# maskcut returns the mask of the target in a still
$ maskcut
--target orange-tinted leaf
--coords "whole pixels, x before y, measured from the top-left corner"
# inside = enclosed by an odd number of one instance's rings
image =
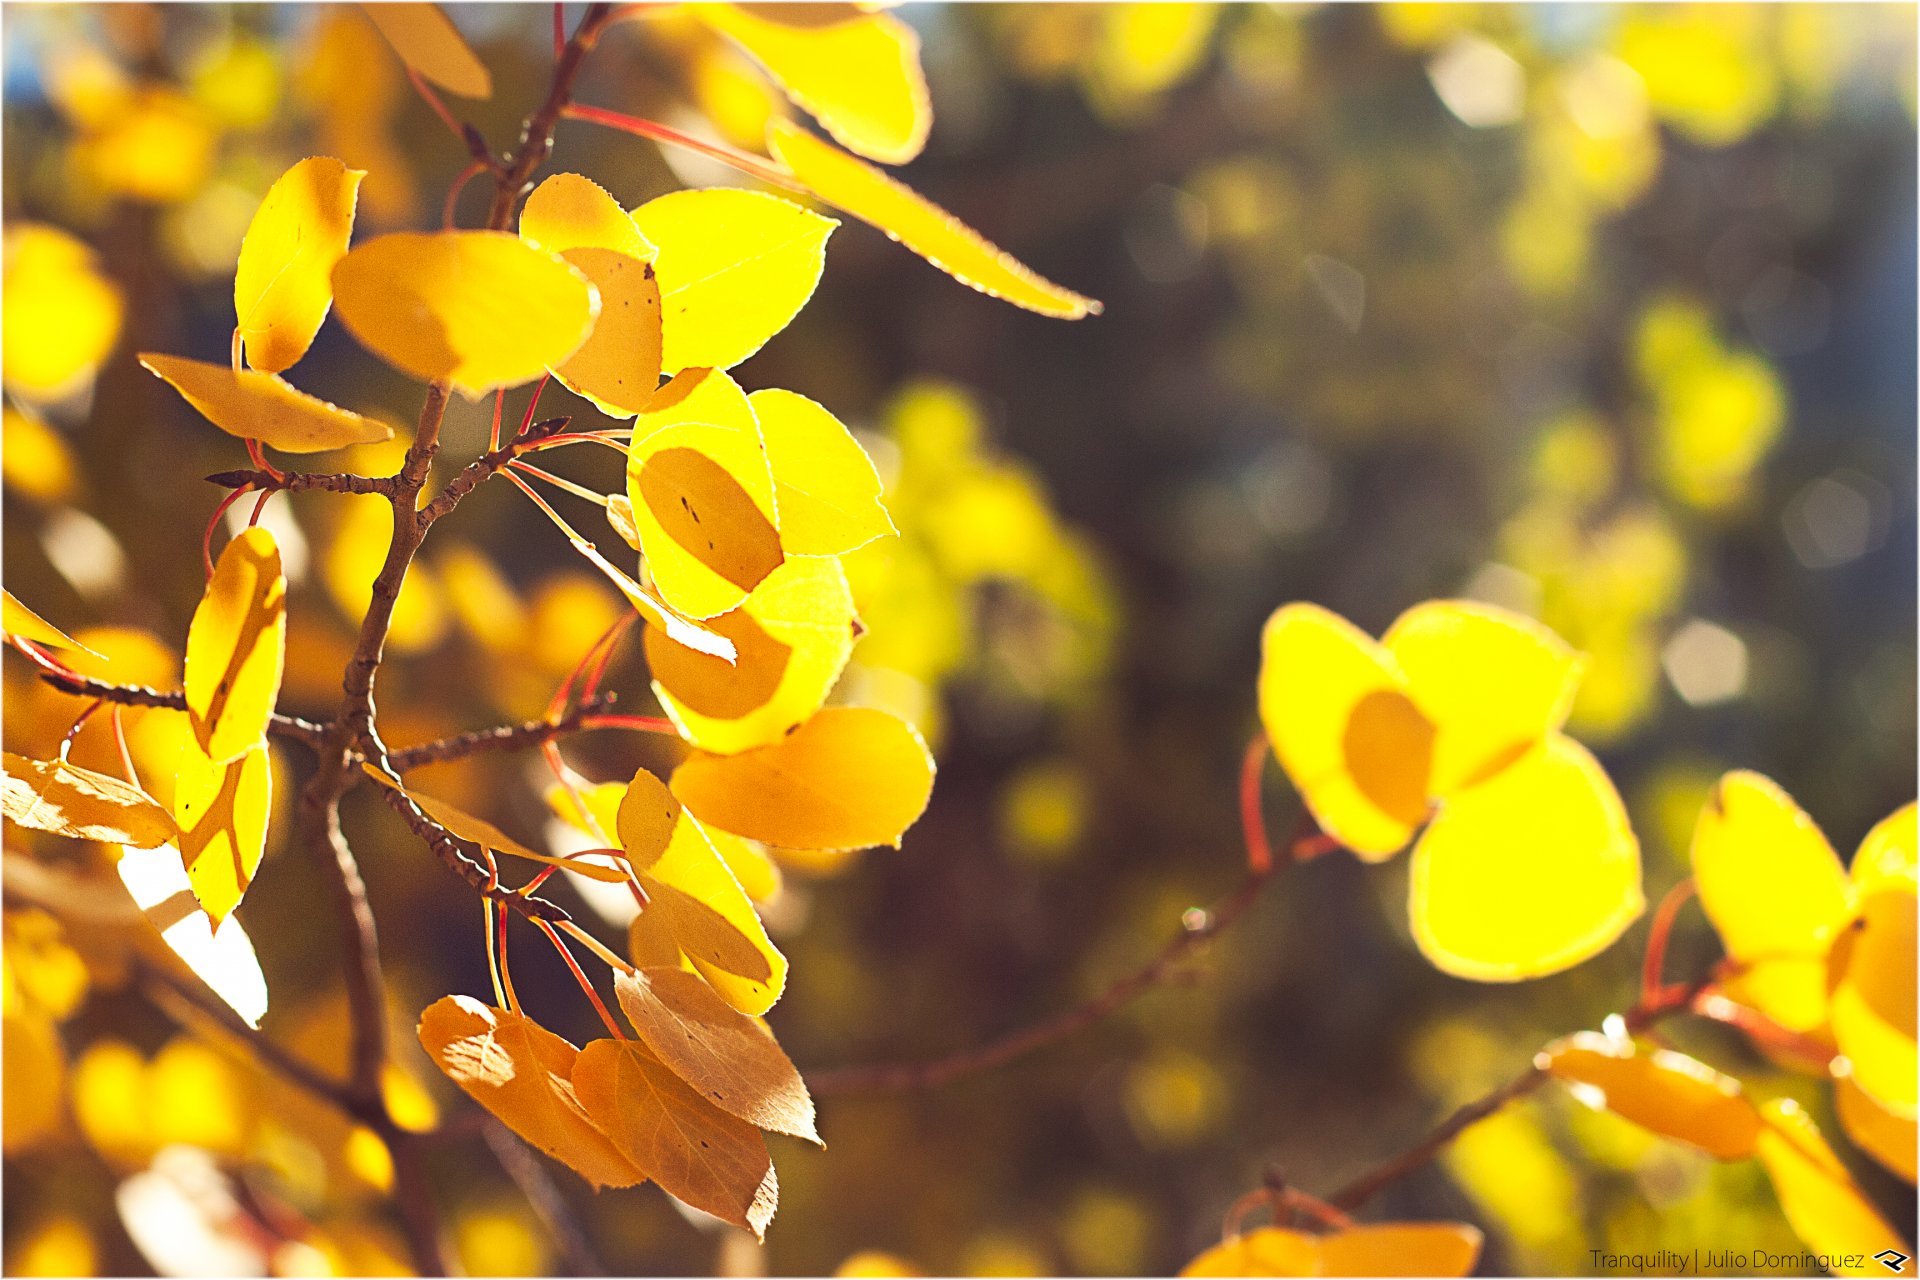
[[[727,757],[697,752],[677,769],[670,780],[674,793],[696,816],[726,831],[774,845],[828,849],[894,845],[924,810],[933,785],[934,762],[917,730],[890,713],[864,708],[827,708],[777,742]]]
[[[546,179],[528,195],[520,214],[519,233],[524,240],[556,254],[579,248],[609,249],[649,263],[658,250],[640,231],[630,214],[605,190],[581,175],[561,172]]]
[[[639,259],[607,248],[570,248],[560,255],[592,283],[601,297],[601,311],[586,342],[553,371],[563,384],[614,418],[630,417],[647,407],[659,384],[662,343],[661,307],[659,291],[652,267]]]
[[[1425,1223],[1408,1222],[1358,1226],[1321,1237],[1319,1275],[1329,1277],[1464,1277],[1474,1273],[1484,1240],[1480,1231],[1469,1224],[1441,1222]]]
[[[1916,917],[1920,914],[1913,878],[1887,877],[1874,880],[1860,905],[1857,920],[1834,948],[1829,1012],[1835,1045],[1850,1062],[1853,1082],[1883,1108],[1903,1119],[1914,1120],[1917,1109],[1916,1080],[1920,1075],[1920,1055],[1916,1055],[1916,1006],[1920,1001],[1916,985]]]
[[[385,235],[356,246],[334,267],[333,282],[340,318],[364,345],[404,372],[427,381],[447,380],[472,398],[501,386],[515,386],[567,361],[589,337],[601,304],[593,283],[559,256],[502,231],[444,231]]]
[[[731,38],[766,69],[793,101],[811,113],[843,146],[886,164],[905,164],[921,152],[933,117],[920,61],[918,37],[906,23],[888,14],[865,12],[853,5],[812,6],[701,4],[693,12],[713,29]],[[805,13],[809,20],[792,20]]]
[[[1859,1267],[1832,1267],[1835,1274],[1864,1276],[1887,1273],[1871,1256],[1886,1248],[1906,1252],[1902,1237],[1874,1208],[1821,1135],[1811,1118],[1789,1099],[1778,1099],[1761,1105],[1763,1124],[1755,1151],[1772,1182],[1783,1213],[1797,1235],[1816,1253],[1860,1258]]]
[[[222,430],[235,437],[256,439],[283,452],[314,452],[389,440],[394,432],[389,425],[301,392],[274,374],[148,352],[140,355],[140,363],[175,389],[196,410]]]
[[[224,547],[190,624],[185,651],[183,684],[189,719],[203,751],[215,763],[226,764],[264,741],[279,692],[284,666],[286,638],[286,583],[277,542],[269,529],[256,526],[242,531]]]
[[[1917,1148],[1920,1144],[1920,1127],[1914,1119],[1898,1117],[1880,1105],[1854,1083],[1849,1072],[1837,1075],[1834,1084],[1835,1107],[1843,1129],[1854,1144],[1910,1184],[1916,1183]]]
[[[439,86],[462,97],[484,99],[491,96],[490,73],[439,6],[431,3],[381,3],[362,4],[362,10],[408,66]]]
[[[419,1037],[428,1054],[450,1079],[527,1142],[574,1170],[596,1187],[626,1187],[646,1178],[597,1125],[574,1090],[573,1075],[580,1053],[574,1046],[520,1014],[487,1006],[467,996],[449,995],[429,1006],[420,1017]]]
[[[1238,1235],[1206,1250],[1189,1262],[1179,1273],[1182,1277],[1309,1277],[1317,1274],[1320,1256],[1318,1239],[1309,1233],[1279,1228],[1262,1228]]]
[[[1575,1094],[1660,1135],[1693,1145],[1722,1160],[1745,1159],[1753,1154],[1761,1118],[1736,1081],[1687,1056],[1661,1048],[1644,1054],[1630,1041],[1615,1039],[1592,1032],[1580,1032],[1549,1045],[1536,1059],[1550,1074],[1576,1087]]]
[[[775,119],[768,125],[768,143],[773,155],[791,170],[803,185],[822,200],[874,226],[965,285],[1033,312],[1072,320],[1101,312],[1102,304],[1046,280],[945,211],[877,169],[833,147],[787,121]]]
[[[235,275],[235,310],[249,367],[277,374],[297,363],[308,350],[332,304],[331,269],[347,251],[352,230],[359,186],[366,173],[327,156],[300,160],[276,180],[256,212],[242,242]]]
[[[653,967],[615,975],[615,990],[623,1010],[644,1043],[670,1068],[716,1106],[760,1128],[819,1142],[812,1101],[797,1071],[772,1036],[757,1023],[725,1002],[699,977],[676,967]]]
[[[637,1042],[602,1039],[587,1044],[573,1070],[573,1082],[581,1103],[628,1160],[679,1200],[762,1236],[777,1207],[777,1181],[762,1136],[750,1125],[708,1103]]]
[[[214,762],[193,743],[181,749],[175,782],[174,815],[179,827],[178,845],[193,892],[216,926],[224,921],[246,892],[263,855],[271,804],[272,773],[267,746],[260,742],[229,763]]]
[[[572,858],[561,858],[534,851],[517,842],[493,825],[446,802],[408,788],[401,787],[371,763],[363,764],[363,771],[378,784],[408,796],[419,809],[454,835],[497,853],[502,853],[547,865],[562,867],[591,879],[612,883],[623,883],[627,873],[622,869]]]
[[[137,786],[60,761],[37,761],[9,752],[4,754],[4,817],[22,826],[74,838],[148,848],[173,840],[177,829],[168,812]]]
[[[645,870],[657,863],[668,848],[681,815],[681,807],[664,782],[647,770],[641,768],[621,795],[615,825],[621,845],[635,869]]]
[[[0,634],[11,637],[17,637],[46,647],[79,652],[98,658],[102,656],[78,642],[31,610],[9,592],[0,591]]]

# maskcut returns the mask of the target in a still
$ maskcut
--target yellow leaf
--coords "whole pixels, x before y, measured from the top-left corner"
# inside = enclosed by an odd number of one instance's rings
[[[719,188],[674,192],[651,201],[632,212],[642,236],[659,248],[654,264],[663,303],[663,371],[672,374],[695,367],[729,368],[752,355],[791,321],[812,294],[823,269],[825,242],[837,223],[775,196],[735,189]]]
[[[563,259],[503,231],[445,231],[436,233],[401,233],[379,237],[356,246],[334,267],[333,282],[340,317],[363,344],[402,371],[426,381],[447,380],[473,399],[497,387],[518,385],[564,363],[587,340],[601,305],[593,283]]]
[[[777,1207],[777,1182],[762,1136],[750,1125],[710,1105],[636,1042],[605,1039],[590,1042],[579,1056],[572,1077],[581,1102],[626,1159],[682,1202],[750,1230],[761,1239]]]
[[[921,61],[919,38],[907,24],[889,14],[866,12],[853,4],[812,6],[701,4],[693,12],[712,29],[734,40],[778,82],[789,98],[813,115],[843,146],[886,164],[903,164],[920,154],[933,118]]]
[[[257,1029],[269,1006],[269,995],[253,944],[237,916],[229,916],[216,925],[196,899],[179,849],[167,844],[154,850],[122,853],[115,866],[118,876],[137,906],[152,923],[165,947],[250,1025]]]
[[[1531,620],[1487,605],[1458,601],[1429,601],[1407,610],[1388,630],[1381,643],[1401,667],[1414,703],[1435,727],[1430,794],[1439,798],[1504,766],[1565,722],[1580,678],[1583,660],[1550,630]]]
[[[1456,1223],[1416,1223],[1411,1222],[1358,1226],[1321,1237],[1319,1275],[1330,1277],[1463,1277],[1473,1274],[1483,1243],[1482,1233],[1472,1225]]]
[[[863,708],[825,708],[778,742],[726,757],[698,751],[676,770],[670,782],[675,795],[701,820],[747,838],[787,847],[837,849],[898,844],[903,834],[925,809],[933,784],[934,762],[918,732],[891,713]]]
[[[1265,625],[1259,685],[1261,719],[1281,765],[1321,828],[1364,859],[1378,861],[1400,850],[1427,816],[1434,729],[1409,698],[1405,678],[1391,655],[1346,620],[1314,604],[1288,604],[1275,611]]]
[[[605,508],[609,525],[624,542],[636,552],[640,549],[638,529],[631,501],[623,494],[609,494]]]
[[[1850,1062],[1853,1082],[1883,1108],[1909,1121],[1916,1116],[1916,1081],[1920,1076],[1920,1055],[1916,1055],[1916,1006],[1920,1001],[1916,986],[1916,918],[1920,913],[1912,877],[1903,882],[1890,878],[1876,882],[1861,902],[1857,920],[1836,945],[1831,963],[1835,981],[1830,995],[1830,1018],[1835,1045]]]
[[[1795,1032],[1817,1032],[1827,1020],[1825,959],[1833,938],[1850,917],[1848,885],[1836,854],[1813,821],[1773,781],[1754,773],[1736,770],[1719,780],[1697,822],[1690,857],[1703,909],[1719,933],[1728,955],[1745,970],[1726,984],[1726,994]]]
[[[519,233],[523,240],[548,251],[562,254],[575,248],[595,248],[611,250],[650,263],[658,250],[641,233],[632,216],[609,193],[590,180],[577,174],[563,173],[550,176],[529,194],[520,214]]]
[[[1234,1237],[1206,1250],[1189,1262],[1179,1273],[1183,1277],[1309,1277],[1318,1274],[1319,1243],[1317,1238],[1305,1232],[1278,1228],[1261,1228]]]
[[[409,67],[438,86],[465,98],[485,99],[491,96],[491,78],[487,69],[438,5],[427,3],[382,3],[366,3],[359,7]]]
[[[662,600],[605,558],[593,544],[576,535],[569,539],[571,546],[591,563],[616,586],[635,610],[650,623],[665,630],[680,643],[701,652],[728,660],[734,656],[730,641],[670,610]]]
[[[896,530],[881,499],[882,485],[870,457],[845,426],[819,404],[794,392],[768,388],[748,397],[758,421],[774,483],[780,543],[789,555],[834,556],[845,554]]]
[[[1519,760],[1478,785],[1458,791],[1445,802],[1413,850],[1410,874],[1410,914],[1415,941],[1431,962],[1447,973],[1480,981],[1514,981],[1554,973],[1584,961],[1609,946],[1644,910],[1639,849],[1617,790],[1586,748],[1556,733]]]
[[[81,388],[111,352],[120,334],[124,305],[120,289],[100,271],[96,255],[86,244],[58,228],[8,218],[4,239],[4,283],[0,287],[0,374],[11,397],[37,401],[57,400]]]
[[[1863,840],[1853,859],[1849,872],[1849,880],[1857,893],[1865,893],[1885,882],[1911,883],[1920,872],[1916,865],[1920,852],[1915,846],[1920,837],[1916,822],[1918,805],[1909,803],[1876,825]]]
[[[736,656],[731,664],[695,651],[650,627],[643,642],[656,695],[688,741],[698,747],[726,755],[776,741],[820,708],[844,669],[854,642],[855,614],[850,590],[837,558],[795,557],[768,575],[736,610],[710,620],[707,626],[733,643]]]
[[[1835,1076],[1835,1106],[1842,1127],[1854,1144],[1884,1166],[1911,1184],[1916,1182],[1916,1149],[1920,1144],[1920,1127],[1914,1119],[1896,1116],[1878,1103],[1855,1084],[1849,1071]]]
[[[1869,1276],[1882,1264],[1871,1262],[1872,1255],[1888,1248],[1906,1252],[1902,1236],[1872,1207],[1811,1120],[1791,1099],[1777,1099],[1761,1105],[1763,1124],[1755,1151],[1771,1180],[1783,1213],[1796,1234],[1816,1253],[1860,1258],[1858,1267],[1830,1267],[1834,1274]]]
[[[1722,1160],[1746,1159],[1753,1154],[1760,1127],[1760,1116],[1736,1081],[1685,1055],[1661,1048],[1642,1054],[1633,1042],[1581,1031],[1548,1045],[1536,1058],[1536,1063],[1560,1080],[1575,1086],[1575,1095],[1662,1136],[1695,1146]]]
[[[77,838],[147,848],[163,844],[176,834],[175,822],[150,796],[132,784],[61,761],[32,760],[7,751],[4,756],[4,816],[24,827]]]
[[[46,647],[86,653],[98,658],[102,656],[78,642],[31,610],[9,592],[0,591],[0,633],[10,637],[18,637]]]
[[[527,1142],[571,1168],[596,1187],[630,1187],[645,1179],[593,1120],[575,1091],[573,1076],[580,1053],[574,1046],[518,1013],[491,1007],[465,996],[449,995],[429,1006],[420,1017],[419,1036],[423,1047],[451,1080]]]
[[[241,245],[235,276],[235,307],[249,367],[276,374],[298,362],[309,348],[332,304],[331,271],[349,247],[359,186],[366,173],[329,157],[313,157],[298,162],[275,181],[252,219]]]
[[[659,967],[615,974],[616,995],[631,1025],[659,1060],[714,1105],[760,1128],[819,1143],[813,1103],[798,1072],[774,1039],[758,1022],[731,1007],[698,977],[676,967]]]
[[[189,717],[200,746],[212,762],[225,765],[264,741],[281,683],[285,659],[286,583],[277,542],[267,528],[251,527],[232,539],[223,550],[190,625],[185,651],[183,684]]]
[[[1102,304],[1046,280],[945,211],[872,166],[846,154],[788,122],[776,119],[768,125],[768,145],[774,157],[786,165],[803,185],[821,200],[870,224],[965,285],[1043,315],[1073,320],[1102,311]]]
[[[455,836],[479,845],[495,853],[502,853],[543,864],[564,868],[595,880],[623,884],[627,878],[625,870],[572,858],[560,858],[536,852],[515,841],[490,823],[469,814],[446,802],[400,786],[370,762],[362,765],[365,773],[381,786],[407,796],[419,809]]]
[[[630,417],[647,407],[659,385],[662,343],[659,290],[651,266],[629,255],[602,248],[574,248],[560,255],[594,285],[601,299],[601,311],[589,338],[576,352],[553,371],[562,383],[613,418]]]
[[[313,452],[386,441],[394,434],[389,425],[301,392],[274,374],[155,353],[143,353],[138,357],[142,365],[173,387],[191,406],[219,428],[236,437],[257,439],[283,452]]]
[[[217,927],[244,896],[262,857],[270,812],[272,776],[267,747],[261,742],[227,764],[210,760],[195,744],[185,744],[180,753],[175,784],[174,815],[179,825],[179,847],[193,893]]]
[[[674,611],[694,619],[709,618],[735,608],[784,558],[776,527],[773,484],[758,425],[747,397],[724,371],[702,369],[683,372],[662,388],[635,421],[626,467],[627,493],[643,555],[662,600]]]
[[[656,863],[638,876],[650,902],[630,929],[630,944],[638,954],[650,954],[665,935],[728,1004],[749,1015],[761,1015],[782,996],[788,971],[788,960],[770,940],[751,902],[715,847],[713,834],[692,815],[682,812],[668,847]]]
[[[751,901],[756,904],[768,901],[780,891],[783,883],[782,873],[766,849],[755,842],[712,828],[705,828],[705,833],[728,870]]]
[[[664,782],[648,770],[640,769],[621,795],[614,823],[620,843],[629,861],[636,869],[645,870],[654,866],[669,847],[681,815],[681,807]]]

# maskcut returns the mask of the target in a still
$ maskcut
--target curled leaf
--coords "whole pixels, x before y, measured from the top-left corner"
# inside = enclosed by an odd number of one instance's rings
[[[301,392],[274,374],[149,352],[139,355],[140,363],[175,389],[191,406],[223,431],[240,438],[253,438],[284,452],[313,452],[386,441],[394,435],[390,425]]]
[[[172,817],[150,796],[130,783],[58,760],[37,761],[9,752],[4,754],[4,817],[24,827],[70,837],[148,849],[174,839],[177,829]]]

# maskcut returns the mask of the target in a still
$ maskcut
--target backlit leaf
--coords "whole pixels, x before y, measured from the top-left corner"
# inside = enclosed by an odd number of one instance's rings
[[[1410,916],[1415,940],[1429,960],[1445,972],[1480,981],[1512,981],[1552,974],[1588,959],[1612,943],[1644,910],[1639,849],[1617,790],[1587,749],[1556,733],[1512,765],[1448,798],[1413,850],[1410,872]]]
[[[919,38],[905,22],[888,14],[865,12],[853,4],[806,7],[701,4],[693,12],[711,28],[731,38],[764,67],[793,101],[813,115],[843,146],[886,164],[903,164],[922,151],[933,116],[919,59]]]
[[[836,558],[797,557],[789,559],[760,583],[738,609],[707,621],[707,626],[733,643],[736,656],[731,664],[681,645],[654,628],[646,630],[644,644],[656,694],[687,740],[698,747],[726,755],[776,741],[822,706],[845,666],[854,642],[855,610],[845,575]]]
[[[745,1014],[760,1015],[772,1006],[784,992],[789,961],[771,941],[751,901],[717,850],[714,840],[726,838],[725,832],[711,831],[692,815],[682,812],[665,853],[639,877],[650,903],[630,927],[630,944],[637,954],[652,954],[664,934],[725,1001]]]
[[[833,849],[894,845],[925,808],[931,792],[935,765],[921,737],[908,723],[889,713],[866,708],[825,708],[779,741],[727,757],[698,751],[676,770],[670,782],[674,793],[701,820],[747,838],[788,847]]]
[[[272,773],[267,746],[261,742],[226,764],[211,760],[194,744],[185,745],[179,754],[173,809],[179,828],[178,845],[193,892],[217,927],[245,895],[261,859],[271,810]]]
[[[777,1182],[762,1136],[750,1125],[712,1106],[637,1042],[602,1039],[587,1044],[574,1068],[573,1081],[581,1102],[630,1163],[683,1202],[762,1236],[777,1207]]]
[[[1851,914],[1847,882],[1835,852],[1812,820],[1772,781],[1756,773],[1737,771],[1726,774],[1715,787],[1695,826],[1690,858],[1703,909],[1719,933],[1728,955],[1746,969],[1725,984],[1726,993],[1794,1032],[1814,1032],[1827,1021],[1826,956],[1833,939]]]
[[[168,949],[251,1026],[258,1027],[268,1008],[268,989],[252,943],[239,917],[230,915],[216,925],[196,899],[179,850],[167,844],[151,851],[126,850],[115,864],[118,875],[131,897],[157,930]]]
[[[1414,703],[1435,727],[1430,793],[1440,797],[1486,776],[1565,723],[1584,663],[1555,633],[1529,619],[1486,605],[1461,601],[1429,601],[1404,612],[1387,631],[1381,643],[1401,667]]]
[[[1265,626],[1259,684],[1260,716],[1281,765],[1321,828],[1361,857],[1378,861],[1400,850],[1427,816],[1434,729],[1410,699],[1404,677],[1391,655],[1346,620],[1314,604],[1288,604],[1275,611]]]
[[[621,795],[614,824],[621,845],[635,869],[645,870],[654,866],[669,846],[681,816],[681,807],[664,782],[648,770],[640,769]]]
[[[662,1062],[714,1105],[762,1129],[818,1142],[813,1103],[799,1074],[772,1036],[755,1021],[720,999],[702,979],[676,967],[660,967],[615,974],[615,989],[623,1011],[639,1036]]]
[[[1307,1232],[1268,1227],[1240,1234],[1206,1250],[1189,1262],[1179,1273],[1183,1277],[1310,1277],[1317,1274],[1319,1261],[1319,1240]]]
[[[0,633],[10,637],[18,637],[46,647],[86,653],[98,658],[102,657],[45,620],[21,602],[9,592],[0,591]]]
[[[502,853],[547,865],[562,867],[591,879],[613,883],[623,883],[627,879],[625,870],[575,858],[561,858],[533,851],[513,839],[490,823],[469,814],[446,802],[408,788],[399,787],[384,773],[370,762],[362,765],[365,773],[379,785],[408,796],[419,809],[455,836],[470,841],[496,853]]]
[[[588,338],[600,309],[599,295],[587,277],[558,256],[502,231],[445,231],[434,233],[401,233],[379,237],[356,246],[337,265],[332,276],[340,317],[364,345],[405,372],[426,381],[447,380],[472,398],[498,387],[518,385],[564,363]]]
[[[1902,1237],[1873,1207],[1819,1132],[1812,1119],[1790,1099],[1777,1099],[1761,1105],[1763,1124],[1755,1151],[1771,1180],[1782,1211],[1798,1237],[1817,1253],[1861,1258],[1859,1267],[1832,1267],[1834,1274],[1868,1276],[1882,1266],[1870,1257],[1885,1248],[1906,1252]]]
[[[77,838],[148,849],[173,839],[177,831],[172,817],[141,789],[118,779],[57,760],[39,761],[8,752],[4,756],[4,816],[24,827]]]
[[[775,119],[768,125],[768,145],[774,157],[784,163],[805,187],[824,202],[869,223],[965,285],[1043,315],[1074,319],[1101,312],[1102,304],[1046,280],[945,211],[877,169],[833,147],[787,121]]]
[[[542,249],[561,254],[576,248],[610,249],[648,263],[657,253],[655,246],[642,235],[632,216],[605,190],[580,174],[560,173],[547,178],[528,195],[520,213],[519,232],[521,238]]]
[[[223,431],[240,438],[253,438],[283,452],[313,452],[386,441],[394,434],[389,425],[306,394],[274,374],[149,352],[139,356],[140,363],[175,389],[190,405]]]
[[[645,408],[659,385],[662,343],[659,290],[651,266],[637,258],[606,248],[573,248],[560,255],[592,283],[601,297],[601,312],[587,341],[553,372],[564,384],[613,418],[630,417]]]
[[[1357,1226],[1321,1237],[1319,1275],[1329,1277],[1464,1277],[1474,1273],[1484,1240],[1480,1231],[1469,1224],[1408,1222]]]
[[[1695,1146],[1722,1160],[1745,1159],[1753,1154],[1761,1118],[1736,1081],[1687,1056],[1663,1048],[1643,1053],[1633,1042],[1582,1031],[1547,1046],[1535,1059],[1553,1076],[1576,1087],[1576,1095],[1660,1135]]]
[[[1849,868],[1849,881],[1859,893],[1869,892],[1883,883],[1911,883],[1920,873],[1920,848],[1916,847],[1920,832],[1917,828],[1920,806],[1910,802],[1876,825],[1863,840]]]
[[[1916,1150],[1920,1145],[1920,1127],[1913,1118],[1900,1118],[1881,1106],[1855,1084],[1849,1072],[1838,1075],[1834,1082],[1834,1102],[1841,1126],[1854,1144],[1910,1184],[1916,1183]]]
[[[1852,1080],[1861,1090],[1894,1115],[1911,1120],[1916,1114],[1916,1081],[1920,1076],[1920,1055],[1916,1055],[1916,1005],[1920,1005],[1920,991],[1916,991],[1916,918],[1920,913],[1912,878],[1902,883],[1890,878],[1877,881],[1861,902],[1857,919],[1835,948],[1831,968],[1835,982],[1830,994],[1830,1019],[1835,1044],[1851,1063]]]
[[[626,468],[627,492],[643,555],[662,600],[676,613],[703,620],[735,608],[784,558],[776,527],[773,484],[757,423],[747,397],[724,371],[702,369],[683,372],[662,388],[634,424]]]
[[[591,563],[616,586],[635,610],[650,623],[668,632],[680,643],[699,652],[730,660],[734,652],[730,641],[672,611],[654,594],[608,560],[591,542],[577,536],[569,539],[571,546]]]
[[[429,1006],[421,1016],[418,1035],[427,1052],[450,1079],[528,1143],[571,1168],[596,1187],[626,1187],[644,1181],[646,1174],[631,1163],[592,1119],[575,1090],[573,1075],[580,1052],[571,1044],[518,1013],[491,1007],[465,996],[449,995]]]
[[[491,80],[488,70],[438,5],[430,3],[382,3],[362,4],[361,9],[409,67],[438,86],[466,98],[484,99],[491,96]]]
[[[845,554],[879,537],[896,531],[881,499],[882,486],[872,462],[861,445],[831,413],[808,398],[786,390],[765,389],[748,396],[761,432],[774,483],[780,543],[789,555],[834,556]]]
[[[812,294],[823,269],[825,242],[837,223],[778,197],[737,189],[717,188],[674,192],[652,200],[632,212],[641,234],[658,248],[654,266],[663,302],[663,371],[671,375],[692,367],[729,368],[750,356],[790,322]]]
[[[299,361],[310,346],[332,304],[331,270],[348,249],[360,183],[366,173],[329,157],[312,157],[296,163],[275,181],[254,216],[242,242],[235,274],[235,308],[249,367],[277,374]]]
[[[183,684],[190,721],[203,751],[215,763],[226,764],[264,741],[281,684],[286,648],[286,581],[277,544],[270,530],[257,526],[242,531],[224,547],[190,624],[185,651]]]

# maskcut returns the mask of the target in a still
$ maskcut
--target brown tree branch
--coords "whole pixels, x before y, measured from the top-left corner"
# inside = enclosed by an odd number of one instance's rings
[[[208,482],[232,489],[247,489],[264,492],[301,492],[317,490],[351,494],[375,494],[391,497],[395,489],[395,477],[370,477],[346,473],[272,473],[263,470],[237,469],[211,474],[205,477]]]
[[[565,714],[556,720],[532,720],[512,725],[501,725],[389,751],[388,763],[401,772],[429,764],[459,759],[486,752],[511,750],[538,745],[580,730],[585,720],[604,712],[616,703],[616,695],[610,691],[604,691],[577,703]]]
[[[141,685],[112,683],[70,673],[42,670],[39,674],[43,681],[60,692],[124,705],[186,710],[185,694],[180,691],[165,692]],[[317,747],[326,741],[327,727],[298,717],[274,712],[269,723],[269,732]]]

